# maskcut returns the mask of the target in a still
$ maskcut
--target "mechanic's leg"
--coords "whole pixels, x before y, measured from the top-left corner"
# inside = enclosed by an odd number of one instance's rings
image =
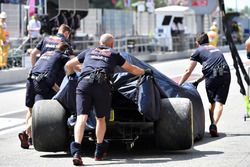
[[[97,122],[96,127],[96,134],[97,140],[95,154],[95,160],[98,161],[103,160],[107,155],[108,146],[108,142],[106,141],[104,141],[104,137],[106,132],[106,119],[105,117],[99,118],[96,117]]]
[[[106,131],[106,121],[105,117],[99,118],[96,117],[96,132],[97,144],[99,143],[103,143],[103,141]]]
[[[87,121],[88,117],[89,116],[85,114],[83,115],[78,115],[77,118],[76,123],[74,129],[74,134],[75,142],[81,144],[82,142],[82,141],[84,134],[85,125]]]
[[[209,128],[209,130],[211,137],[217,137],[219,136],[217,132],[217,127],[216,125],[218,121],[221,114],[221,112],[217,110],[221,108],[218,106],[218,102],[214,102],[216,103],[210,103],[209,112],[210,116],[211,124]]]
[[[34,104],[35,100],[35,94],[36,94],[34,89],[33,80],[29,79],[27,79],[26,86],[26,94],[25,103],[28,108],[26,112],[26,116],[25,117],[26,121],[26,125],[25,130],[20,133],[18,133],[18,137],[19,137],[21,143],[21,147],[25,149],[28,149],[30,145],[29,139],[31,135],[31,128],[30,124],[32,116],[32,108]]]
[[[32,117],[32,108],[28,108],[28,110],[26,114],[26,132],[29,137],[31,137],[32,136],[31,131]]]
[[[209,113],[211,124],[213,124],[215,122],[214,117],[214,115],[215,103],[209,103]]]
[[[24,131],[18,134],[19,139],[21,143],[21,147],[24,149],[28,149],[31,144],[31,123],[30,125],[32,118],[31,114],[32,115],[31,111],[32,113],[32,108],[28,108],[27,112],[26,113],[26,127]]]
[[[30,107],[29,106],[28,111],[26,114],[26,122],[27,126],[26,128],[26,132],[29,137],[29,140],[31,140],[32,136],[32,129],[31,131],[32,123],[32,108]],[[37,101],[45,99],[43,95],[37,94],[36,93],[34,103]]]
[[[223,108],[223,104],[219,102],[215,102],[214,115],[214,124],[218,125],[217,124],[222,114]]]
[[[74,129],[74,135],[75,141],[70,144],[70,150],[73,157],[73,164],[79,166],[79,165],[83,165],[83,162],[81,158],[81,145],[84,134],[85,125],[88,118],[88,115],[84,114],[81,114],[77,116],[77,120]]]

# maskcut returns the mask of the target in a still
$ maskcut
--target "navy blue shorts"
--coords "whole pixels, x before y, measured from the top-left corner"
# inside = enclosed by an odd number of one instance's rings
[[[89,83],[87,80],[83,79],[78,83],[78,85],[76,89],[76,105],[77,115],[80,115],[85,114],[89,115],[90,111],[95,111],[97,117],[99,118],[108,117],[110,113],[111,105],[111,89],[109,84],[107,83],[99,84],[95,82],[96,83]]]
[[[26,96],[25,103],[27,107],[32,108],[35,102],[39,100],[47,99],[51,99],[56,93],[53,89],[49,88],[47,84],[46,83],[42,81],[38,83],[38,82],[32,79],[27,79],[26,86]]]
[[[230,73],[227,73],[223,75],[224,76],[214,78],[210,78],[206,79],[206,90],[208,98],[208,99],[210,103],[219,102],[223,104],[225,104],[227,99],[228,94],[231,80],[231,76]]]

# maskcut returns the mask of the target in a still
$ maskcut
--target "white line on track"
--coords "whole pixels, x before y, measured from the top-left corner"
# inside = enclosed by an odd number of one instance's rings
[[[24,130],[25,128],[25,119],[15,118],[9,118],[6,116],[19,113],[24,112],[28,109],[24,108],[23,109],[12,111],[4,113],[1,113],[0,116],[0,136],[3,135],[16,131],[20,131],[21,129]],[[2,118],[3,117],[5,118]]]
[[[10,133],[17,132],[19,132],[20,130],[20,132],[24,130],[25,129],[25,125],[20,125],[22,126],[19,126],[8,129],[1,131],[0,132],[0,136],[3,135]]]
[[[23,109],[12,111],[4,113],[1,113],[0,116],[1,117],[13,114],[20,113],[18,112],[23,112],[27,110],[28,109],[24,108]]]

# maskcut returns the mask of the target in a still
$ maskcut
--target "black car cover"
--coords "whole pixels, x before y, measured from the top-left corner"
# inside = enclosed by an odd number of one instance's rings
[[[137,110],[149,121],[156,121],[159,119],[160,107],[161,98],[172,97],[182,97],[189,98],[192,102],[193,107],[194,133],[195,139],[201,139],[204,135],[204,124],[205,120],[203,104],[202,103],[201,98],[196,88],[190,83],[186,83],[180,86],[175,82],[157,70],[153,67],[146,63],[141,61],[125,52],[122,52],[121,55],[130,63],[138,66],[144,69],[148,69],[148,68],[152,70],[152,75],[138,77],[131,74],[125,71],[121,67],[116,67],[114,75],[112,79],[114,92],[118,92],[127,99],[131,101],[137,106]],[[74,86],[68,86],[64,83],[66,90],[61,89],[56,98],[66,109],[66,110],[75,111],[72,100],[75,101],[75,90],[76,80],[71,81],[67,84],[71,84]]]
[[[187,82],[180,86],[174,81],[166,76],[150,65],[146,63],[139,60],[133,56],[125,52],[122,52],[121,55],[130,63],[138,66],[144,69],[151,68],[153,75],[153,82],[147,80],[147,82],[142,82],[142,89],[138,93],[145,97],[138,100],[138,109],[140,113],[146,114],[145,117],[152,121],[156,121],[158,118],[160,110],[159,106],[160,98],[164,98],[166,97],[170,98],[174,97],[178,98],[179,97],[189,98],[191,100],[193,107],[194,132],[195,139],[199,139],[204,136],[205,128],[205,116],[203,104],[200,96],[197,90],[193,84]],[[135,86],[136,83],[120,84],[118,91],[125,96],[132,99],[136,96],[131,94],[135,91],[131,91]],[[123,69],[117,67],[116,76],[114,81],[114,85],[117,82],[123,83],[122,81],[130,79],[132,77],[134,77],[129,74],[125,75]],[[126,87],[126,91],[121,92],[120,90],[123,90],[124,87]],[[130,89],[128,89],[127,85],[131,84]],[[153,104],[148,104],[150,102]],[[145,109],[141,111],[140,109]],[[150,86],[149,81],[151,84]]]

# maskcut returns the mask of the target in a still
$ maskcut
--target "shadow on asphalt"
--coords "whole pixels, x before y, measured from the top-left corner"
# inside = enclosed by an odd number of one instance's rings
[[[223,152],[215,151],[201,151],[197,150],[193,147],[192,149],[176,151],[168,151],[157,149],[154,144],[153,138],[144,138],[137,140],[133,149],[128,150],[127,145],[121,142],[116,141],[110,142],[107,160],[102,162],[94,165],[103,165],[128,164],[144,164],[161,163],[171,161],[180,161],[193,159],[205,157],[211,155],[223,154]],[[93,158],[95,146],[93,142],[83,144],[83,157]],[[207,132],[203,138],[200,142],[195,142],[194,146],[196,146],[204,144],[218,140],[227,136],[221,132],[220,137],[215,138],[211,138]],[[61,154],[55,153],[45,154],[40,156],[43,158],[67,158],[71,157],[69,154],[65,153],[66,154],[60,153]],[[87,165],[90,166],[92,165]]]
[[[231,137],[244,136],[250,136],[250,134],[227,134],[227,137]]]
[[[219,140],[227,136],[225,133],[219,133],[219,137],[211,137],[209,133],[207,132],[205,132],[203,139],[199,141],[196,141],[194,144],[194,146],[197,146],[212,142],[218,140]]]
[[[65,153],[61,153],[57,154],[59,153],[54,153],[43,155],[42,155],[39,157],[46,158],[67,158],[71,157],[71,155],[66,153],[65,151]]]

